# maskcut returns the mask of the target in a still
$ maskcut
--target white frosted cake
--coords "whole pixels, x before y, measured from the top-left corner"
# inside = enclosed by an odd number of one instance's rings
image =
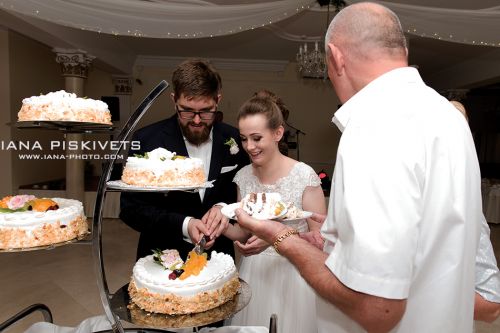
[[[72,199],[56,198],[49,199],[45,198],[41,199],[35,197],[31,195],[19,195],[4,197],[0,202],[0,249],[10,249],[34,247],[53,244],[73,239],[88,233],[88,227],[81,202]]]
[[[138,260],[133,269],[133,273],[129,287],[129,292],[132,302],[144,310],[151,312],[167,314],[171,315],[197,313],[207,311],[223,304],[234,298],[239,288],[238,274],[232,257],[223,253],[212,252],[210,260],[206,261],[206,254],[200,255],[190,252],[188,260],[184,263],[178,260],[178,254],[176,250],[164,250]]]
[[[244,197],[241,202],[241,206],[247,213],[255,218],[260,219],[265,219],[272,218],[280,216],[285,212],[286,208],[281,199],[281,195],[278,193],[273,193],[251,192]]]
[[[128,156],[123,172],[122,177],[122,181],[131,185],[144,186],[172,187],[177,186],[196,186],[204,184],[207,180],[204,170],[203,160],[196,158],[189,158],[177,155],[163,148],[158,148],[143,155]]]
[[[35,96],[23,99],[21,108],[18,114],[18,121],[64,121],[87,122],[107,124],[112,124],[111,119],[111,115],[107,104],[101,101],[88,98],[79,98],[73,93],[69,93],[63,90],[55,92],[51,92],[45,95]]]

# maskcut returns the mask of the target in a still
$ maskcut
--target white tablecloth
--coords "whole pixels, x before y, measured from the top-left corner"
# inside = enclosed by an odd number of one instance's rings
[[[111,330],[111,325],[105,316],[97,316],[95,317],[88,318],[80,323],[77,327],[65,327],[43,322],[36,323],[23,333],[90,333],[105,330]],[[227,326],[229,327],[213,328],[204,328],[199,331],[199,333],[265,333],[269,332],[269,329],[265,327],[251,326],[245,327]],[[194,331],[191,329],[180,329],[168,330],[172,332],[185,333],[190,333]]]
[[[483,211],[486,219],[488,223],[495,223],[500,224],[500,183],[493,183],[487,179],[483,179],[482,184]]]

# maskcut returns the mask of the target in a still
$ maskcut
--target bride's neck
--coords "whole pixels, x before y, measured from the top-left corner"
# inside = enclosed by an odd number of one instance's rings
[[[261,183],[267,184],[271,184],[278,180],[278,179],[282,177],[283,170],[286,164],[286,157],[278,152],[266,163],[264,165],[256,166],[254,164],[254,170],[255,174]]]

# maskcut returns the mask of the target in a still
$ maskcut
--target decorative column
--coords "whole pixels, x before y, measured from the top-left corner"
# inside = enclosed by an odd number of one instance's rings
[[[79,49],[68,49],[54,48],[53,50],[56,54],[56,62],[61,64],[62,74],[65,79],[65,90],[75,94],[80,97],[84,97],[85,83],[91,63],[95,57],[87,54],[87,52]],[[85,195],[84,180],[84,160],[76,158],[66,159],[66,197],[79,200],[85,204],[84,199]],[[68,151],[69,141],[76,141],[81,142],[83,139],[83,134],[75,133],[68,133],[65,135],[66,143],[66,154],[81,156],[82,149]]]

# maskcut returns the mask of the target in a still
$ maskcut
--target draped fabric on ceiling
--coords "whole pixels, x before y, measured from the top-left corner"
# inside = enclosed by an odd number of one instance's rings
[[[314,5],[316,1],[306,0],[294,0],[266,1],[262,0],[248,1],[244,4],[220,4],[225,1],[178,0],[22,0],[1,0],[0,8],[67,26],[110,34],[139,36],[159,38],[199,38],[233,34],[247,30],[270,25],[293,16]],[[475,45],[484,45],[500,47],[500,6],[475,10],[451,9],[402,4],[388,1],[374,1],[385,5],[397,13],[406,32],[415,35]],[[361,1],[347,0],[349,4]]]
[[[302,11],[315,2],[311,0],[287,0],[258,2],[246,4],[226,5],[217,5],[208,1],[190,0],[177,1],[157,0],[142,1],[137,0],[46,0],[1,0],[0,8],[45,20],[62,25],[109,34],[159,38],[197,38],[227,35],[264,26],[285,19]]]

